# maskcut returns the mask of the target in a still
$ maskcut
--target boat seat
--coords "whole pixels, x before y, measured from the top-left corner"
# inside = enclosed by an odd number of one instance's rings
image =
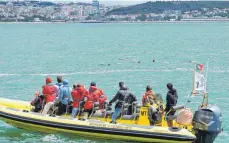
[[[98,107],[100,105],[99,102],[94,102],[94,107]]]
[[[105,112],[97,112],[93,114],[92,117],[103,118],[105,118],[106,114]]]
[[[121,120],[132,120],[136,119],[139,115],[140,114],[134,114],[130,115],[123,115],[121,118]]]

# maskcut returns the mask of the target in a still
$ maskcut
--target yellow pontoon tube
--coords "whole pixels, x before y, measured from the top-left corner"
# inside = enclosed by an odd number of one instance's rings
[[[82,121],[77,119],[73,120],[69,118],[59,116],[53,117],[47,115],[43,115],[39,113],[30,112],[30,110],[25,110],[31,108],[30,105],[25,102],[18,101],[5,99],[0,99],[0,118],[7,123],[17,127],[29,130],[34,130],[51,133],[59,132],[66,133],[81,135],[86,136],[91,136],[99,138],[114,139],[130,141],[145,142],[164,142],[166,143],[171,142],[175,143],[176,142],[192,142],[197,138],[191,133],[185,129],[177,129],[165,127],[151,126],[143,126],[132,124],[110,124],[110,123],[97,120],[92,120]],[[12,105],[12,103],[18,104],[18,106]],[[5,102],[8,101],[8,103]]]

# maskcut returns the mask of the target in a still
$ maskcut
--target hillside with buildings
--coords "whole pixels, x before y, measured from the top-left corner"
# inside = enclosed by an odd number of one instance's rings
[[[18,1],[0,2],[0,21],[3,22],[70,22],[117,22],[123,21],[127,22],[144,21],[164,21],[197,20],[229,20],[229,1],[179,1],[169,2],[163,1],[149,2],[141,4],[130,6],[123,6],[119,5],[109,6],[102,4],[97,0],[92,0],[92,3],[81,3],[65,2],[59,3],[40,1]]]
[[[156,2],[149,2],[132,6],[126,7],[121,8],[112,10],[106,13],[107,16],[114,19],[124,19],[132,21],[130,20],[151,21],[158,21],[179,20],[195,20],[199,19],[206,20],[212,20],[216,19],[220,20],[229,18],[229,1],[182,1],[166,2],[162,2],[158,1]]]
[[[112,10],[116,8],[120,8],[120,6],[105,6],[104,4],[100,4],[98,0],[93,0],[92,3],[74,3],[72,2],[68,3],[66,2],[62,3],[58,3],[39,1],[18,1],[0,2],[0,21],[12,22],[16,21],[17,22],[40,22],[44,21],[47,22],[55,22],[76,21],[83,21],[87,19],[94,20],[92,19],[100,20],[104,20],[105,15],[107,12]]]

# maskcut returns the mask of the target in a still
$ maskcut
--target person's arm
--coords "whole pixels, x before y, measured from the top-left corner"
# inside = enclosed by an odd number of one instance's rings
[[[99,89],[99,90],[101,94],[101,95],[105,95],[102,89]]]
[[[144,96],[143,94],[142,101],[142,105],[144,105]]]
[[[35,97],[34,100],[33,99],[30,103],[33,107],[35,105],[38,99],[37,98],[39,97]]]
[[[92,100],[92,98],[87,90],[85,90],[83,96],[85,97],[83,97],[85,101],[85,99],[86,97],[88,101],[88,99],[91,100]]]
[[[178,97],[176,89],[175,90],[175,96],[178,100]]]
[[[111,104],[116,101],[119,97],[119,93],[120,94],[118,91],[117,93],[109,103],[110,104]]]
[[[166,106],[170,105],[169,104],[169,93],[167,93],[166,100]]]
[[[100,96],[99,100],[98,98],[99,103],[104,103],[107,99],[108,98],[104,95],[103,95],[101,96]]]
[[[60,92],[59,96],[58,97],[58,101],[62,101],[63,95],[63,89],[61,88],[59,92]]]
[[[74,101],[73,91],[72,90],[71,95],[72,101]]]
[[[137,101],[137,99],[135,95],[131,93],[131,97],[133,98],[133,102]]]
[[[156,99],[156,95],[154,91],[152,89],[152,94],[155,101]]]
[[[73,99],[71,95],[72,91],[72,90],[69,86],[69,95],[70,93],[69,98],[69,102],[73,102]]]

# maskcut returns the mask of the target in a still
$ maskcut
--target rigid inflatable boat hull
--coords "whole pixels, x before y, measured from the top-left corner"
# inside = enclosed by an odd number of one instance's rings
[[[11,125],[21,128],[29,130],[44,132],[51,133],[55,133],[59,132],[89,137],[89,136],[98,138],[109,139],[113,139],[130,141],[147,142],[164,142],[168,143],[169,142],[173,143],[178,142],[193,142],[196,138],[193,134],[188,131],[184,129],[180,129],[174,130],[167,127],[160,127],[156,126],[152,127],[148,126],[144,126],[123,124],[111,124],[107,122],[96,120],[81,121],[76,119],[72,121],[70,118],[66,118],[57,116],[58,117],[52,117],[48,115],[42,115],[39,113],[30,112],[23,107],[30,108],[28,105],[24,106],[22,104],[19,110],[14,108],[9,108],[9,106],[3,105],[3,107],[0,103],[0,119]]]
[[[60,123],[48,121],[45,121],[17,116],[11,114],[7,114],[3,112],[0,112],[0,115],[1,119],[7,123],[20,128],[31,130],[35,130],[43,132],[53,133],[58,132],[68,133],[86,136],[92,136],[100,138],[115,139],[132,141],[151,142],[181,142],[179,141],[186,142],[190,142],[194,140],[195,138],[189,136],[181,135],[175,135],[171,134],[159,133],[144,132],[132,130],[119,129],[111,128],[107,128],[95,127],[99,125],[103,126],[102,125],[104,124],[93,123],[89,123],[89,126],[80,125],[75,126],[71,124]],[[110,124],[110,126],[114,126],[118,128],[127,128],[129,127]],[[56,118],[54,117],[48,117],[51,118]],[[96,125],[94,126],[90,126],[91,125]]]

